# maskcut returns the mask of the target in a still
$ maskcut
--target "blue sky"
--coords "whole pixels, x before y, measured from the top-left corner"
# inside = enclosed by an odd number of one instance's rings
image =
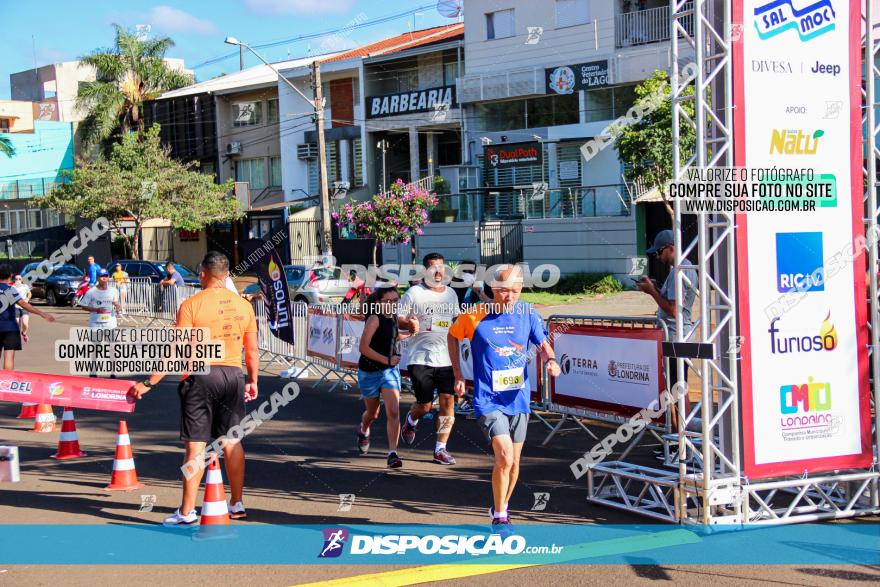
[[[223,44],[225,36],[230,35],[254,45],[345,27],[358,22],[366,23],[422,6],[435,4],[434,0],[207,0],[152,2],[129,2],[90,0],[85,3],[56,0],[44,0],[37,5],[23,0],[7,0],[4,9],[4,50],[0,55],[0,99],[10,99],[9,74],[39,66],[62,61],[74,60],[99,48],[112,47],[114,22],[133,29],[137,25],[149,25],[151,34],[171,37],[177,45],[167,53],[169,57],[184,58],[188,69],[217,57],[233,54],[228,60],[194,69],[198,81],[202,81],[223,73],[239,70],[237,48]],[[294,42],[258,51],[270,61],[299,57],[326,47],[349,48],[407,31],[452,22],[444,18],[431,6],[416,14],[350,31],[342,35]],[[254,55],[246,55],[246,66],[259,64]]]

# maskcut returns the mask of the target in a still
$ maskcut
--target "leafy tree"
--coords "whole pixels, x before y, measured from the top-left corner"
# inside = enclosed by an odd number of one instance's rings
[[[6,137],[0,137],[0,152],[10,158],[15,155],[15,150],[10,139]]]
[[[405,184],[399,178],[385,194],[376,195],[369,201],[357,204],[353,201],[343,205],[342,209],[332,215],[338,226],[347,225],[360,237],[375,239],[373,254],[373,265],[377,264],[377,254],[380,243],[409,243],[415,234],[422,235],[421,227],[428,223],[428,210],[437,204],[436,196],[414,184]]]
[[[612,134],[617,137],[616,145],[621,161],[631,166],[627,179],[638,182],[648,189],[658,189],[670,214],[672,209],[667,197],[669,183],[673,175],[672,103],[669,76],[665,71],[658,70],[635,88],[636,104],[634,108],[642,116],[636,116],[634,120],[619,122],[612,126]],[[682,120],[679,137],[681,164],[685,163],[689,154],[694,150],[696,143],[696,131]],[[695,121],[694,101],[685,101],[682,106],[688,117]],[[683,95],[693,95],[694,91],[692,84],[684,90]]]
[[[118,24],[113,24],[116,32],[115,45],[112,49],[99,49],[81,59],[81,64],[96,67],[96,81],[82,83],[75,106],[86,115],[79,128],[83,143],[89,147],[103,143],[109,151],[109,139],[119,132],[126,134],[133,129],[141,131],[145,128],[141,113],[144,101],[157,98],[164,92],[191,84],[194,79],[189,75],[171,68],[163,59],[167,50],[175,45],[169,37],[146,38],[126,30]]]
[[[42,207],[53,208],[69,217],[99,218],[105,216],[114,231],[125,236],[127,248],[137,255],[140,232],[145,221],[152,219],[168,219],[177,230],[200,230],[210,223],[231,221],[243,217],[238,201],[229,195],[234,186],[232,180],[216,185],[212,176],[198,172],[196,163],[182,163],[170,157],[169,149],[161,145],[159,137],[160,125],[153,125],[146,131],[126,134],[113,148],[111,155],[105,160],[85,163],[77,169],[62,172],[68,180],[37,201]],[[121,228],[123,221],[134,223],[134,236],[128,236]]]

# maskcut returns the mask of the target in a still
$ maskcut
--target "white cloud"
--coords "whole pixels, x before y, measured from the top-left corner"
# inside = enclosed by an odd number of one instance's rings
[[[245,0],[245,4],[250,9],[262,13],[290,13],[304,15],[335,13],[346,13],[354,6],[354,0]]]
[[[149,20],[155,28],[165,32],[190,32],[207,35],[214,35],[219,34],[219,30],[213,22],[199,18],[179,9],[163,5],[154,7],[150,12]]]

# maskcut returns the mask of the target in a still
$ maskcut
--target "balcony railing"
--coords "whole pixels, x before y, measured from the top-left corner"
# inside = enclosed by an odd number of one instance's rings
[[[543,193],[535,193],[531,187],[494,189],[485,188],[464,193],[438,197],[439,204],[431,212],[431,222],[478,221],[522,219],[612,217],[628,216],[631,212],[631,206],[625,185],[610,185],[582,186],[567,188],[552,188]]]
[[[670,17],[670,10],[668,6],[619,14],[615,18],[615,43],[617,48],[621,48],[668,41],[670,37],[671,22]],[[685,28],[691,35],[693,30],[692,18],[684,21]]]
[[[48,195],[60,182],[55,182],[55,177],[51,178],[45,178],[9,181],[0,182],[0,200],[28,199]]]

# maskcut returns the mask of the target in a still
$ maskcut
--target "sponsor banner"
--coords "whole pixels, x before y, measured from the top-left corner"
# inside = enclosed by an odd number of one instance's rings
[[[308,332],[307,355],[318,357],[335,363],[337,350],[337,316],[316,307],[308,307]]]
[[[487,174],[492,170],[528,166],[543,165],[543,150],[540,141],[527,142],[484,146],[484,164]]]
[[[0,400],[14,402],[27,402],[85,409],[130,413],[134,411],[135,403],[126,393],[136,382],[122,379],[106,379],[46,374],[18,371],[0,370]]]
[[[261,288],[270,331],[276,337],[287,343],[294,344],[294,330],[291,312],[290,295],[282,260],[277,249],[273,248],[266,252],[263,240],[251,239],[243,242],[243,251],[246,258],[263,248],[265,252],[259,258],[254,265]]]
[[[609,60],[600,60],[590,62],[544,69],[548,91],[558,94],[571,94],[579,90],[586,90],[609,86]]]
[[[357,368],[358,362],[360,357],[359,344],[364,330],[365,320],[360,320],[350,314],[343,314],[342,327],[342,331],[340,337],[339,351],[341,366],[349,368]]]
[[[637,329],[563,324],[551,322],[549,326],[554,349],[562,374],[550,380],[550,402],[564,406],[588,409],[617,416],[629,417],[656,401],[665,387],[662,365],[662,330],[655,328]],[[665,421],[662,416],[657,423]]]
[[[294,565],[388,565],[389,572],[403,564],[429,565],[458,564],[535,564],[632,565],[634,555],[646,564],[731,564],[731,553],[737,553],[736,564],[767,565],[880,565],[878,524],[861,523],[856,533],[852,524],[803,524],[763,527],[759,532],[742,530],[740,526],[724,525],[675,527],[646,524],[521,524],[512,536],[493,535],[488,523],[467,525],[269,525],[236,525],[227,533],[218,530],[225,548],[218,548],[215,540],[195,540],[201,531],[198,527],[166,528],[158,524],[7,524],[0,536],[0,564],[54,565],[151,564],[190,565],[229,564],[229,553],[234,551],[236,564]],[[278,544],[295,544],[297,548],[278,548]],[[854,531],[861,547],[853,549]]]
[[[443,86],[408,92],[379,96],[367,97],[367,118],[375,118],[443,109],[447,110],[455,106],[456,101],[455,86]]]
[[[853,239],[864,236],[861,116],[860,3],[843,0],[735,0],[733,22],[743,22],[743,36],[734,44],[735,163],[738,168],[812,168],[819,182],[829,184],[834,197],[812,211],[781,215],[736,215],[739,329],[743,339],[740,380],[742,403],[744,474],[753,479],[869,466],[872,460],[867,351],[868,339],[865,253],[842,261],[837,251],[853,249]]]

